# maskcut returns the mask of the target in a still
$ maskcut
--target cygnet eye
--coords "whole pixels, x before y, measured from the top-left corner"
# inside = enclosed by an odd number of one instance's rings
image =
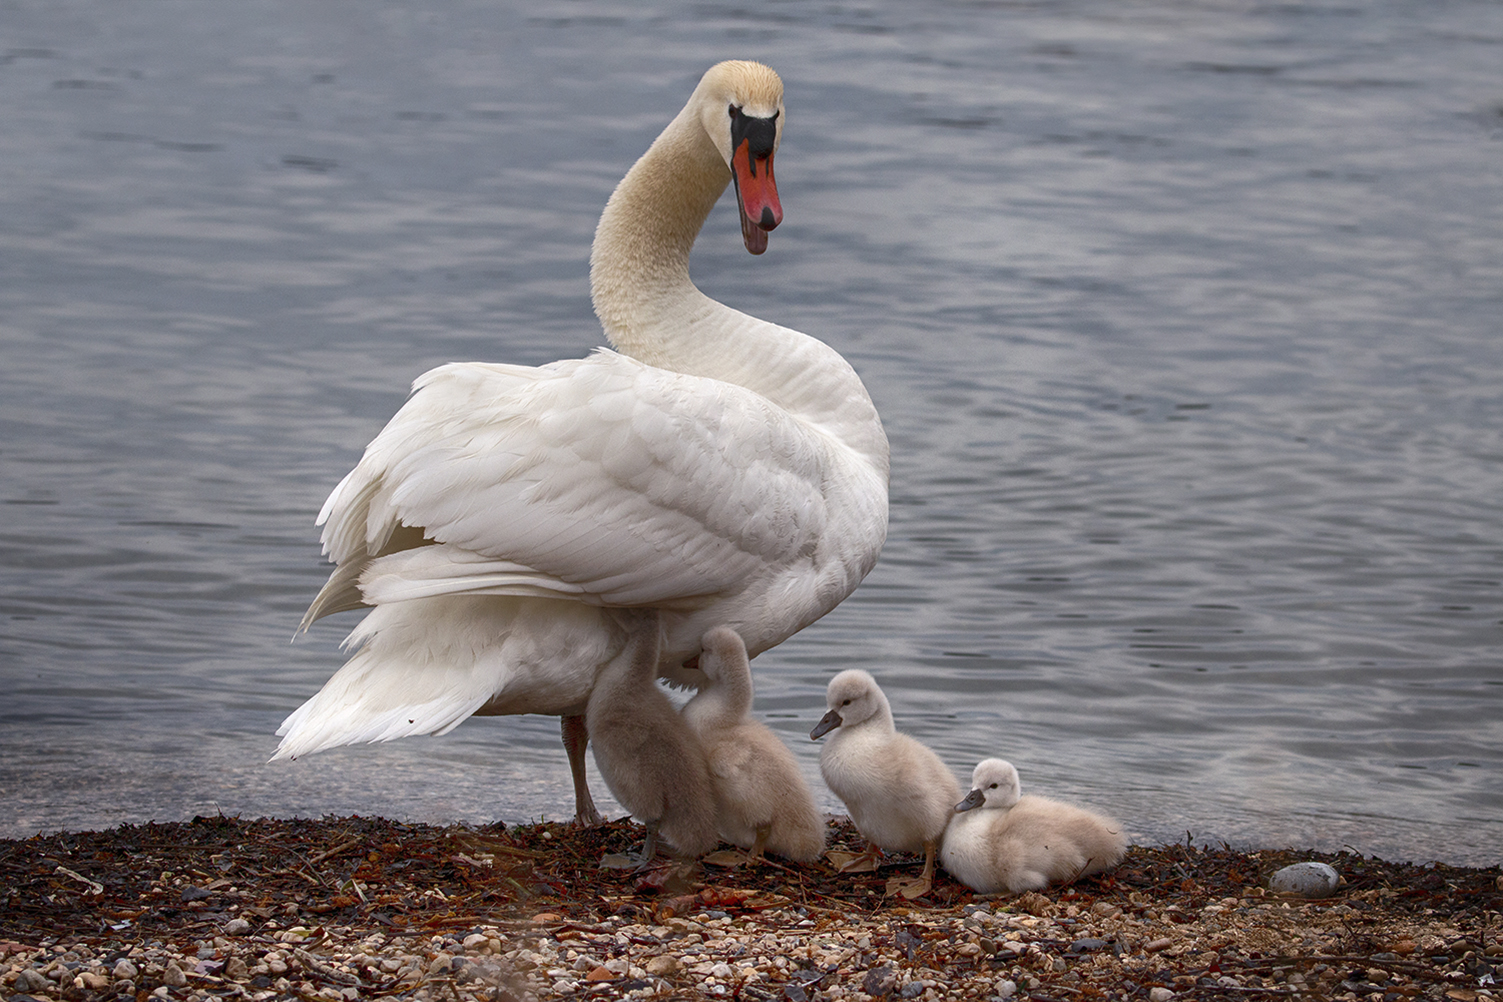
[[[848,698],[843,701],[841,705],[844,706],[848,705],[853,701]]]
[[[999,784],[994,782],[994,783],[990,785],[989,789],[995,789],[999,787]]]

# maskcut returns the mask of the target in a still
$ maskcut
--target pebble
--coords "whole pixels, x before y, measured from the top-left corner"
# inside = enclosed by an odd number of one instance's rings
[[[1082,938],[1071,943],[1067,952],[1074,954],[1078,954],[1094,952],[1101,950],[1107,946],[1107,941],[1097,938]]]
[[[138,976],[139,972],[135,964],[129,958],[122,958],[115,965],[111,972],[114,978],[121,980],[133,980]]]
[[[1275,893],[1292,895],[1308,899],[1326,898],[1334,893],[1340,882],[1339,874],[1330,865],[1319,862],[1303,862],[1287,866],[1275,872],[1270,878],[1269,889]]]
[[[250,932],[251,928],[251,924],[246,920],[242,918],[235,918],[230,920],[224,925],[223,930],[226,935],[233,936],[243,936]]]
[[[44,975],[32,968],[24,968],[19,973],[14,983],[14,987],[23,992],[39,992],[48,990],[53,987],[51,983]]]
[[[1175,997],[1175,993],[1169,989],[1164,987],[1153,987],[1149,993],[1149,998],[1150,1002],[1169,1002]]]

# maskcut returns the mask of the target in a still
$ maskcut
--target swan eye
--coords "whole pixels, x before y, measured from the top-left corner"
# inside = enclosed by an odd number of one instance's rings
[[[848,698],[843,701],[841,705],[844,706],[850,705],[852,700]]]
[[[998,783],[993,783],[987,788],[990,789],[996,789],[1000,786],[999,785]]]
[[[741,113],[741,109],[733,104],[728,107],[728,114],[731,119],[737,118]]]

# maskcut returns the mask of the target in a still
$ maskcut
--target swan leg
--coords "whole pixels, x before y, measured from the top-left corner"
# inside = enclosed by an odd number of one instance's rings
[[[585,715],[562,715],[561,720],[562,740],[568,757],[575,795],[576,811],[574,822],[579,825],[594,826],[604,823],[604,818],[595,806],[589,791],[585,763],[585,753],[588,741]]]

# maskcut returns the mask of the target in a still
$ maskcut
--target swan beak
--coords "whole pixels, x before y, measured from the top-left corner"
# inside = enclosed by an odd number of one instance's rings
[[[771,151],[753,154],[751,138],[743,138],[735,149],[732,158],[732,170],[735,183],[744,244],[750,253],[759,255],[766,251],[768,233],[782,221],[782,211],[773,174],[773,156]]]
[[[835,710],[829,710],[812,730],[810,736],[811,740],[817,740],[830,731],[841,726],[843,720]]]
[[[973,789],[969,793],[962,801],[954,807],[956,812],[965,812],[982,806],[985,801],[985,796],[984,791],[977,789]]]

